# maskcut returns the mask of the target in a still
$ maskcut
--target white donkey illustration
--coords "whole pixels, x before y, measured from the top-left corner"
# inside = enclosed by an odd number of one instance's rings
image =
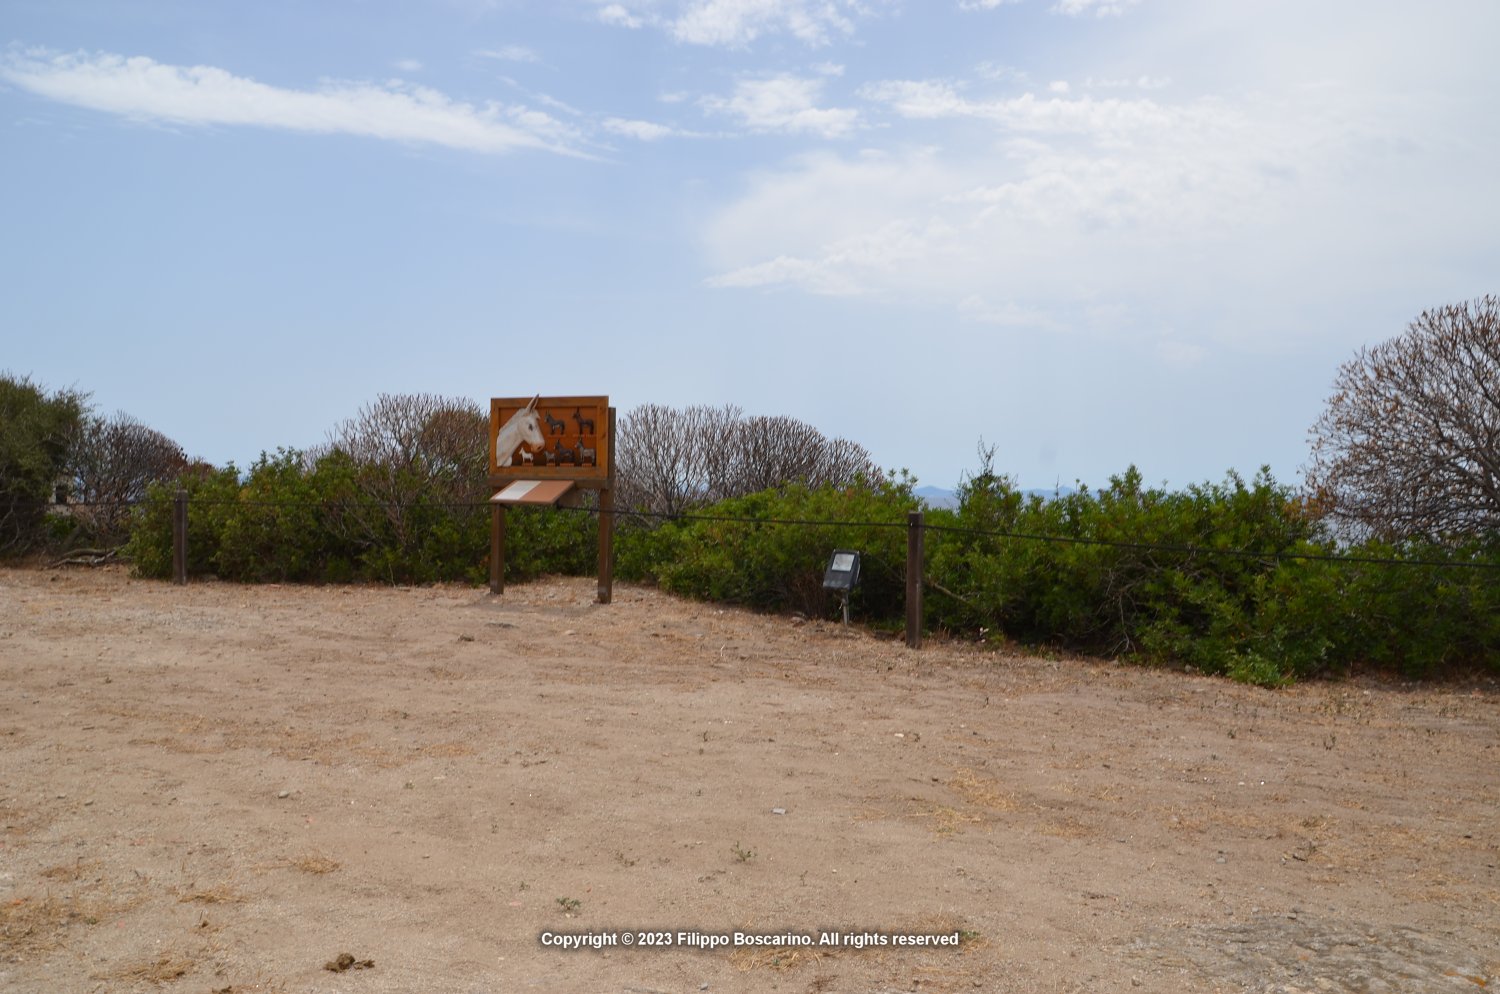
[[[545,445],[536,408],[539,398],[538,394],[532,401],[509,418],[497,433],[495,447],[497,466],[506,467],[511,466],[518,449],[523,446],[534,452],[543,449]]]

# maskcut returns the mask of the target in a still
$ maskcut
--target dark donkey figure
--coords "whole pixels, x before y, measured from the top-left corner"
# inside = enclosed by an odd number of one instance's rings
[[[563,448],[559,439],[554,442],[554,449],[556,464],[561,465],[572,463],[576,463],[576,458],[574,450]]]
[[[544,411],[543,414],[548,426],[549,434],[558,435],[565,433],[565,421],[553,417],[550,412]]]
[[[576,408],[573,417],[578,424],[580,436],[585,435],[591,435],[595,433],[595,421],[591,418],[585,418],[581,416],[581,408]]]

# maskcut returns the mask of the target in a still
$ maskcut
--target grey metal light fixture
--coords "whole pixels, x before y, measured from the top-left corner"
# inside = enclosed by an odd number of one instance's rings
[[[842,600],[843,619],[846,627],[849,623],[849,597],[854,587],[858,584],[860,576],[860,553],[852,550],[834,550],[825,571],[822,588],[839,592]]]

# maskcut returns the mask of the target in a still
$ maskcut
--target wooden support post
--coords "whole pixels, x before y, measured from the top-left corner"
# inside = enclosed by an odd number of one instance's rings
[[[499,595],[503,593],[504,585],[504,559],[506,520],[506,510],[503,505],[493,504],[492,509],[489,588],[492,595]]]
[[[610,604],[612,600],[613,546],[614,517],[613,510],[613,489],[607,488],[599,491],[598,507],[599,513],[599,547],[597,604]]]
[[[599,528],[598,587],[597,600],[598,604],[610,604],[612,600],[613,567],[614,563],[613,546],[613,536],[615,520],[614,509],[614,489],[613,456],[616,441],[615,424],[615,408],[611,405],[605,414],[608,450],[611,454],[609,476],[598,495]]]
[[[180,585],[187,583],[187,538],[188,516],[188,492],[180,488],[175,494],[172,518],[173,526],[173,582]]]
[[[924,514],[920,511],[908,512],[908,543],[906,573],[906,644],[913,649],[921,648],[923,614],[923,592],[924,528]]]

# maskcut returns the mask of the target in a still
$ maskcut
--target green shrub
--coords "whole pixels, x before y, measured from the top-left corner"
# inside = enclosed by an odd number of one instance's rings
[[[1276,483],[1265,469],[1249,484],[1233,473],[1221,484],[1201,484],[1177,492],[1145,487],[1133,468],[1098,492],[1084,488],[1056,499],[1023,498],[1007,480],[984,472],[961,487],[959,507],[929,555],[928,574],[938,591],[929,601],[929,619],[954,631],[999,630],[1021,642],[1058,644],[1095,654],[1187,666],[1264,686],[1371,666],[1426,677],[1459,667],[1500,668],[1500,601],[1493,573],[1469,569],[1360,563],[1359,558],[1445,561],[1491,555],[1476,545],[1457,549],[1428,544],[1395,548],[1374,543],[1340,551],[1306,515],[1290,489]]]
[[[1491,546],[1477,541],[1453,547],[1421,541],[1398,546],[1372,541],[1343,551],[1341,562],[1283,563],[1266,582],[1266,596],[1258,603],[1260,630],[1282,638],[1291,660],[1305,664],[1296,668],[1296,676],[1359,669],[1391,670],[1412,678],[1428,678],[1459,670],[1500,671],[1500,554]],[[1310,647],[1320,649],[1324,667],[1314,667]],[[1395,560],[1395,565],[1358,561],[1362,559]],[[1488,570],[1458,563],[1489,564]]]
[[[362,468],[338,449],[324,454],[310,465],[301,453],[283,448],[274,455],[263,454],[243,477],[232,465],[221,469],[198,467],[173,483],[153,486],[136,514],[126,551],[143,577],[171,576],[173,496],[179,487],[189,491],[189,573],[245,582],[267,581],[425,583],[444,581],[483,583],[487,578],[491,511],[487,505],[453,500],[447,493],[417,490],[403,503],[372,500],[361,483]],[[545,573],[593,573],[597,564],[597,516],[583,513],[521,508],[507,512],[506,577],[517,581]]]
[[[87,411],[86,396],[69,390],[48,394],[27,378],[0,374],[0,555],[22,554],[42,543],[47,534],[46,511],[65,470],[69,449]]]
[[[696,598],[742,604],[764,610],[800,610],[813,617],[829,613],[833,600],[822,588],[822,578],[830,553],[837,547],[861,551],[861,582],[850,603],[861,616],[878,619],[902,616],[905,578],[906,514],[919,506],[909,476],[891,480],[860,480],[853,485],[812,488],[797,484],[718,502],[686,519],[661,526],[660,536],[627,538],[629,576],[654,575],[665,590]],[[785,521],[813,522],[817,524],[778,524]]]
[[[948,633],[995,636],[1157,665],[1182,665],[1264,686],[1370,668],[1424,678],[1476,667],[1500,674],[1500,584],[1494,571],[1443,565],[1478,562],[1500,568],[1500,542],[1367,544],[1339,550],[1270,472],[1172,491],[1145,486],[1133,467],[1097,492],[1084,487],[1053,499],[1025,495],[986,467],[962,485],[957,509],[927,511],[926,625]],[[336,448],[311,461],[291,449],[263,456],[242,476],[235,467],[193,467],[174,483],[153,486],[135,515],[127,553],[144,576],[167,577],[171,571],[171,498],[179,486],[189,492],[189,571],[245,581],[485,582],[491,508],[455,494],[485,492],[480,482],[415,461],[398,468],[359,462]],[[845,486],[794,484],[723,501],[671,521],[624,514],[616,520],[616,575],[701,599],[829,617],[836,602],[820,585],[830,551],[848,547],[862,552],[862,578],[851,607],[865,622],[895,626],[904,618],[907,513],[921,506],[905,473]],[[585,509],[512,508],[507,512],[506,579],[513,582],[548,573],[593,575],[597,567],[598,515]]]
[[[531,507],[517,507],[507,510],[505,565],[506,581],[519,581],[546,574],[591,575],[597,573],[599,516],[579,509],[555,509]],[[484,549],[488,549],[489,515],[485,513]]]
[[[239,491],[239,474],[233,463],[219,469],[204,465],[190,467],[176,481],[150,485],[144,502],[136,508],[124,555],[131,560],[138,575],[153,578],[168,578],[172,576],[173,542],[172,520],[175,495],[179,489],[188,491],[190,505],[187,534],[188,571],[192,575],[217,574],[222,535]]]

